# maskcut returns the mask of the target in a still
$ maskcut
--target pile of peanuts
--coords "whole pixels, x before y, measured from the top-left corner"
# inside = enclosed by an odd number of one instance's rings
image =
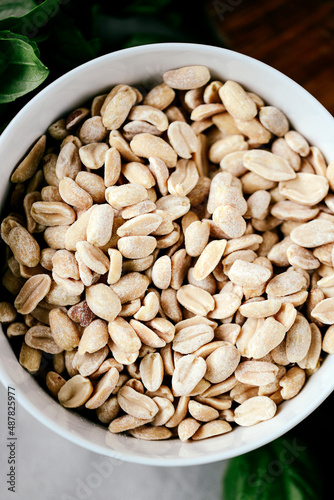
[[[92,419],[101,422],[113,433],[126,433],[139,439],[158,440],[176,437],[183,441],[195,441],[229,432],[237,426],[249,426],[274,417],[279,404],[296,396],[327,353],[334,353],[334,161],[328,165],[321,151],[291,127],[285,114],[236,82],[212,80],[208,67],[188,66],[164,72],[163,82],[146,92],[122,83],[52,124],[13,171],[10,209],[1,224],[1,236],[6,246],[7,268],[2,278],[5,300],[0,303],[0,319],[8,339],[18,351],[19,363],[34,376],[42,376],[50,393],[63,407],[91,413]]]

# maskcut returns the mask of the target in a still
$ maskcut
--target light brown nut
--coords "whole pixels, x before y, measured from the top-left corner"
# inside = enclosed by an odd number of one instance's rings
[[[84,286],[88,287],[96,283],[99,279],[100,275],[92,271],[83,261],[80,256],[78,252],[75,252],[75,257],[77,261],[79,270],[80,279],[84,285]]]
[[[225,156],[234,152],[247,150],[249,147],[247,142],[242,134],[238,133],[238,134],[229,135],[220,139],[216,141],[209,147],[208,156],[209,160],[213,163],[218,164],[223,160]]]
[[[78,173],[74,181],[92,197],[94,203],[103,203],[105,200],[105,185],[103,179],[99,175],[89,172],[83,171]]]
[[[67,224],[63,226],[54,226],[46,227],[43,235],[46,243],[50,248],[55,250],[64,249],[66,244],[66,237],[67,233],[70,228]]]
[[[255,396],[245,401],[239,406],[235,410],[234,414],[236,423],[241,426],[249,426],[254,425],[260,422],[273,418],[277,411],[277,407],[275,403],[269,397],[265,396]]]
[[[187,396],[196,386],[199,382],[204,376],[206,371],[206,363],[204,359],[200,357],[196,357],[192,354],[188,354],[179,359],[176,363],[174,372],[172,378],[172,386],[175,393],[181,396]]]
[[[34,199],[34,200],[31,204],[36,201],[63,201],[63,200],[59,192],[59,188],[55,186],[47,186],[43,187],[40,194],[38,193],[39,196]],[[38,228],[38,227],[35,221],[31,218],[30,211],[31,206],[29,209],[29,213],[28,217],[32,220],[36,228]],[[29,193],[28,198],[29,199],[31,194],[32,193]],[[35,231],[30,231],[33,232]]]
[[[313,168],[316,174],[320,176],[326,176],[327,167],[327,163],[325,158],[323,154],[319,149],[317,146],[311,146],[310,148],[310,152],[307,158],[307,159]]]
[[[178,196],[186,196],[193,190],[196,185],[198,181],[199,177],[196,165],[194,161],[190,160],[180,159],[177,163],[175,171],[171,174],[168,180],[168,190],[171,195]]]
[[[175,97],[175,93],[173,89],[169,86],[164,83],[156,86],[151,89],[146,95],[142,104],[156,107],[158,109],[162,110],[169,106],[173,101]]]
[[[82,241],[77,243],[77,254],[86,266],[94,272],[102,275],[106,273],[109,269],[109,260],[107,256],[98,248],[91,244],[87,241]]]
[[[177,292],[177,298],[180,303],[189,311],[196,315],[205,316],[214,309],[215,305],[214,299],[209,293],[204,290],[199,288],[192,285],[183,285]]]
[[[127,162],[122,167],[122,173],[127,180],[131,183],[135,183],[143,186],[144,188],[149,189],[155,186],[155,179],[148,167],[138,162]]]
[[[57,187],[59,183],[59,180],[56,174],[57,155],[53,153],[52,153],[45,155],[42,160],[42,167],[44,178],[46,181],[48,185],[52,186]]]
[[[46,296],[50,289],[51,285],[51,278],[46,274],[39,274],[34,276],[27,280],[21,289],[14,302],[14,305],[18,313],[23,314],[27,314],[31,313],[42,299]]]
[[[39,370],[41,362],[42,356],[42,351],[29,347],[23,340],[21,347],[19,357],[19,362],[21,366],[33,374]]]
[[[248,344],[248,351],[251,357],[255,359],[259,359],[264,357],[282,342],[285,336],[286,330],[284,326],[274,318],[270,317],[265,319],[264,323],[257,329],[251,338]]]
[[[13,173],[11,177],[11,182],[16,183],[20,183],[25,181],[31,178],[35,173],[44,154],[46,143],[46,135],[42,135],[35,144],[24,159],[20,163],[16,168]]]
[[[215,350],[206,358],[207,370],[205,374],[205,378],[214,384],[219,383],[229,378],[233,374],[239,363],[240,359],[240,354],[237,348],[228,342],[224,342],[223,345]]]
[[[274,140],[271,146],[271,151],[278,156],[285,158],[296,172],[300,171],[301,165],[301,157],[289,147],[285,139],[283,138],[279,138]]]
[[[171,260],[166,254],[156,260],[152,268],[152,280],[155,286],[160,289],[166,289],[169,287],[171,279]]]
[[[310,323],[311,333],[311,343],[308,351],[305,357],[300,361],[298,363],[299,366],[304,369],[316,369],[318,364],[321,352],[322,344],[322,336],[320,330],[315,323]]]
[[[79,344],[78,348],[78,352],[80,355],[86,353],[93,353],[101,349],[107,344],[109,337],[108,331],[108,327],[105,321],[98,319],[91,322],[83,331]]]
[[[291,201],[309,206],[315,205],[324,199],[328,193],[329,188],[329,184],[326,178],[320,175],[316,175],[309,173],[299,172],[294,179],[279,182],[279,192]]]
[[[125,184],[121,186],[112,186],[106,189],[106,199],[111,206],[118,210],[128,206],[136,204],[143,201],[147,199],[147,190],[142,186],[138,184],[133,184]]]
[[[37,325],[28,329],[26,333],[24,338],[25,342],[28,346],[42,351],[51,354],[58,354],[64,350],[54,341],[52,333],[50,327],[42,325]]]
[[[75,179],[77,175],[81,170],[81,163],[78,148],[72,142],[68,142],[62,147],[58,156],[56,165],[55,169],[56,175],[59,180],[63,179],[64,177],[68,177],[72,179]]]
[[[46,303],[49,304],[61,307],[62,306],[71,306],[76,304],[81,301],[80,296],[69,294],[64,288],[53,281],[49,291],[45,298]]]
[[[103,166],[105,162],[105,158],[106,154],[109,149],[108,145],[104,143],[95,142],[87,144],[79,148],[79,154],[81,162],[89,169],[97,170]]]
[[[127,161],[143,162],[143,160],[132,151],[129,144],[118,130],[112,130],[109,135],[109,143],[112,148],[116,148],[119,152],[121,156]]]
[[[153,392],[158,390],[161,385],[163,381],[164,374],[164,370],[163,363],[161,355],[157,352],[153,353],[150,353],[143,357],[140,363],[139,367],[141,379],[143,383],[145,388],[149,391]]]
[[[325,244],[334,242],[334,222],[327,220],[316,219],[301,225],[295,228],[291,231],[290,236],[293,242],[303,247],[308,248],[314,248]]]
[[[61,387],[65,384],[65,380],[62,376],[57,373],[53,371],[49,371],[46,375],[46,380],[45,378],[46,385],[49,391],[52,395],[52,396],[57,397],[59,391]]]
[[[74,210],[70,206],[63,202],[48,202],[41,201],[33,203],[31,210],[31,215],[36,222],[43,225],[48,226],[68,225],[73,223],[76,218],[76,214]]]
[[[203,422],[209,422],[218,418],[219,417],[219,413],[216,409],[193,400],[190,400],[188,406],[189,412],[192,417],[198,421]]]
[[[256,302],[250,302],[242,304],[239,309],[241,314],[246,317],[256,318],[260,318],[264,317],[264,318],[275,315],[281,309],[281,304],[280,300],[273,299]]]
[[[238,128],[240,132],[244,134],[252,143],[260,145],[267,144],[270,140],[272,136],[270,132],[263,126],[257,118],[254,118],[250,120],[241,120],[235,117],[235,124]]]
[[[149,213],[145,214],[139,215],[130,219],[120,226],[117,231],[118,236],[122,237],[133,236],[146,236],[151,234],[155,232],[162,222],[162,217],[157,213]]]
[[[104,181],[105,186],[110,187],[114,185],[118,180],[121,173],[121,156],[119,151],[114,147],[112,147],[106,151],[105,158]]]
[[[144,298],[141,306],[139,310],[134,314],[134,318],[140,321],[149,321],[156,317],[158,313],[160,308],[160,304],[158,296],[153,292],[149,292]]]
[[[116,387],[119,377],[119,372],[115,367],[111,367],[103,376],[98,382],[89,400],[85,404],[86,408],[91,409],[95,409],[101,406],[108,398]]]
[[[229,278],[234,284],[251,288],[255,288],[260,286],[267,282],[270,278],[271,274],[270,270],[262,266],[255,263],[252,263],[237,259],[232,265],[229,271],[228,276]]]
[[[306,376],[304,370],[297,366],[294,366],[288,370],[285,376],[281,378],[279,383],[282,388],[281,393],[284,400],[291,399],[299,393],[305,382]]]
[[[142,296],[145,292],[150,282],[147,276],[143,275],[138,272],[131,272],[121,277],[119,281],[110,287],[118,296],[122,304],[129,302],[138,298]]]
[[[151,441],[159,441],[163,440],[168,439],[173,435],[170,430],[162,426],[152,426],[144,425],[144,426],[136,428],[129,430],[129,432],[134,438],[141,439]]]
[[[249,170],[259,175],[268,180],[277,182],[282,181],[287,181],[296,177],[296,173],[290,165],[287,160],[272,153],[264,150],[258,150],[254,149],[245,153],[243,158],[244,166]]]
[[[19,263],[29,267],[34,267],[38,264],[40,257],[40,248],[35,238],[23,227],[18,225],[10,230],[8,237],[8,244],[15,258]]]
[[[154,332],[157,333],[160,338],[163,339],[166,343],[170,343],[173,339],[175,334],[175,326],[170,321],[165,318],[161,317],[157,317],[147,322],[147,326],[148,326],[153,329]]]
[[[311,316],[316,319],[320,321],[324,324],[328,324],[330,325],[334,323],[334,319],[333,308],[334,299],[332,296],[331,298],[327,298],[323,300],[316,305],[311,312]]]
[[[108,323],[108,328],[109,334],[114,343],[118,345],[124,352],[134,353],[138,351],[141,346],[141,342],[135,331],[129,323],[124,319],[119,317],[112,321]]]
[[[167,182],[169,177],[169,172],[168,168],[163,160],[157,157],[149,157],[149,164],[148,166],[150,170],[156,181],[157,186],[162,196],[164,196],[168,194]]]
[[[12,304],[8,302],[2,301],[4,302],[0,302],[0,322],[3,323],[10,323],[16,320],[17,314],[16,310]]]
[[[123,134],[124,138],[128,141],[132,140],[134,136],[140,133],[148,133],[154,135],[161,136],[162,132],[155,126],[145,121],[139,120],[134,120],[126,123],[123,127]]]
[[[119,129],[128,116],[131,109],[137,101],[137,96],[136,92],[130,86],[125,86],[112,96],[110,100],[108,96],[104,104],[101,109],[103,109],[103,113],[102,117],[103,121],[103,125],[109,130]]]
[[[189,199],[185,196],[180,196],[168,195],[162,197],[158,199],[156,203],[156,209],[161,210],[168,212],[171,216],[173,220],[177,219],[185,214],[189,211],[190,207],[190,203]]]
[[[176,323],[182,320],[183,314],[182,316],[182,311],[179,303],[177,299],[177,291],[171,288],[165,289],[167,290],[162,290],[161,297],[161,304],[164,314],[174,322]]]
[[[258,190],[267,190],[272,189],[276,187],[276,183],[263,177],[252,171],[248,171],[248,172],[241,176],[240,179],[242,183],[242,189],[245,194],[252,194]]]
[[[152,421],[152,418],[146,419],[140,419],[129,414],[125,414],[111,421],[108,428],[110,432],[115,433],[119,433],[127,431],[144,425],[147,423]]]
[[[93,200],[89,193],[88,193],[83,189],[72,179],[68,177],[64,177],[59,184],[59,192],[61,197],[63,201],[69,205],[73,206],[80,210],[86,210],[90,208],[93,204]]]
[[[91,208],[79,216],[79,217],[68,229],[65,235],[65,248],[70,251],[76,251],[76,244],[80,241],[87,240],[87,229],[91,213],[94,208],[95,207],[91,207]]]
[[[58,250],[53,253],[52,258],[52,269],[62,278],[71,278],[76,280],[80,279],[79,271],[77,262],[73,253],[66,250]]]
[[[99,205],[95,205],[90,215],[89,220],[87,227],[87,241],[91,244],[97,247],[102,247],[108,243],[112,235],[113,222],[114,216],[114,212],[111,206],[107,204],[103,204]]]
[[[190,117],[191,120],[198,121],[205,120],[213,116],[214,115],[219,114],[225,111],[225,109],[224,105],[218,102],[216,103],[201,103],[195,106],[192,111]]]
[[[189,124],[181,121],[174,121],[169,125],[167,133],[170,143],[173,148],[180,157],[185,159],[189,159],[193,156],[190,154],[196,152],[198,145],[198,141],[197,137],[193,131]]]
[[[304,157],[308,156],[310,150],[309,145],[306,139],[298,132],[294,130],[289,130],[289,131],[285,133],[284,137],[286,141],[290,148],[301,156]]]
[[[259,117],[260,121],[264,127],[275,135],[279,137],[284,136],[288,132],[289,128],[289,122],[284,114],[281,110],[274,106],[262,106],[259,112]]]
[[[161,132],[167,130],[168,126],[168,119],[165,113],[153,106],[145,104],[139,104],[141,105],[133,106],[128,116],[129,120],[139,120],[147,122],[153,125]]]
[[[173,350],[180,353],[184,354],[188,354],[192,353],[205,344],[212,341],[214,337],[214,329],[209,325],[200,323],[196,325],[192,325],[179,329],[174,337],[172,345]]]
[[[58,393],[58,397],[59,403],[63,406],[67,408],[75,408],[79,407],[87,401],[90,397],[93,391],[93,385],[89,379],[78,374],[68,380],[60,389]]]
[[[93,353],[88,353],[80,354],[76,352],[72,360],[72,364],[74,369],[78,370],[79,373],[83,376],[89,376],[96,372],[99,368],[106,358],[110,351],[108,346],[105,346]]]
[[[213,420],[215,421],[208,422],[204,424],[192,435],[191,439],[195,441],[221,435],[231,431],[232,429],[231,425],[227,422],[223,420]]]
[[[201,280],[207,277],[215,268],[217,266],[223,255],[226,247],[227,241],[225,240],[214,240],[207,244],[207,245],[199,257],[194,267],[193,275],[196,280]]]
[[[261,220],[266,218],[268,214],[268,210],[271,199],[270,193],[263,190],[259,190],[254,193],[248,198],[247,203],[247,211],[244,215],[246,219],[251,218],[261,219]]]
[[[152,236],[127,236],[119,239],[117,245],[118,249],[125,258],[132,259],[144,258],[149,256],[153,252],[156,247],[157,243],[156,239]]]
[[[238,381],[247,384],[258,386],[266,385],[274,381],[278,371],[278,367],[274,364],[270,362],[262,361],[255,361],[245,361],[239,364],[235,371],[235,375]]]
[[[296,318],[292,326],[288,331],[286,335],[286,355],[288,359],[291,363],[301,361],[307,354],[310,347],[311,341],[311,329],[309,323],[305,317],[301,313],[297,313]]]
[[[80,107],[70,112],[66,119],[66,129],[69,130],[73,129],[75,127],[83,121],[89,114],[89,109],[85,107]]]
[[[133,364],[137,359],[139,355],[139,351],[138,351],[134,353],[127,353],[124,351],[116,344],[110,340],[109,340],[108,344],[114,359],[119,363],[127,366]]]
[[[222,320],[231,317],[238,309],[241,303],[240,297],[234,293],[222,292],[213,296],[215,302],[215,306],[213,310],[208,313],[208,317],[214,319],[218,319]]]
[[[102,283],[99,283],[86,288],[86,300],[89,307],[97,316],[109,322],[114,320],[121,310],[121,302],[119,298],[115,292],[108,286]]]
[[[319,214],[319,209],[316,207],[311,207],[290,201],[286,200],[282,200],[272,205],[270,210],[271,214],[279,219],[285,220],[300,221],[308,221],[315,218]]]
[[[176,164],[177,158],[177,154],[173,149],[166,141],[159,137],[146,133],[138,134],[130,141],[130,147],[134,154],[148,159],[151,157],[156,157],[164,161],[168,168],[173,168]]]
[[[107,279],[107,281],[109,285],[117,283],[117,282],[120,278],[122,273],[122,262],[123,260],[122,255],[118,250],[114,249],[108,249],[109,258],[110,260],[109,265],[109,269]]]
[[[144,344],[151,347],[156,348],[160,348],[165,346],[166,344],[165,340],[158,335],[155,331],[139,321],[131,319],[130,324],[142,342]]]
[[[170,400],[165,397],[162,397],[156,396],[152,398],[155,403],[156,403],[159,408],[159,410],[151,424],[151,425],[156,426],[161,426],[165,424],[174,414],[175,413],[175,409],[173,404]],[[148,391],[146,394],[149,395]],[[157,392],[159,391],[154,391]]]
[[[88,144],[94,142],[102,142],[106,138],[107,134],[107,130],[103,124],[101,116],[93,116],[85,120],[80,129],[79,136],[80,139],[83,144]]]
[[[326,331],[322,342],[322,350],[330,354],[334,353],[334,327],[330,326]]]
[[[209,224],[205,221],[194,221],[186,228],[185,233],[185,247],[188,255],[192,257],[196,257],[200,256],[206,246],[207,246],[210,234],[210,229]]]
[[[255,103],[251,97],[249,96],[241,85],[234,81],[228,80],[223,85],[219,90],[219,95],[226,109],[234,118],[238,118],[242,120],[251,120],[256,116],[257,112],[257,108]]]
[[[300,273],[290,269],[283,273],[277,275],[268,282],[266,289],[267,294],[279,297],[285,296],[291,294],[298,292],[303,289],[305,289],[307,285],[305,277]]]
[[[201,87],[207,83],[210,79],[210,72],[206,66],[187,66],[167,71],[163,75],[163,79],[165,84],[172,88],[182,90],[186,90],[195,89]]]
[[[75,323],[59,308],[55,308],[50,311],[49,315],[49,319],[51,331],[55,342],[63,349],[69,351],[78,346],[80,338],[78,329]]]
[[[155,203],[148,199],[147,199],[143,201],[127,207],[122,210],[121,215],[122,217],[120,225],[124,224],[124,220],[126,220],[155,211],[156,207]],[[160,210],[159,213],[161,212]]]
[[[117,396],[118,402],[123,411],[132,416],[137,418],[144,419],[153,419],[156,414],[158,413],[159,409],[158,405],[149,397],[136,391],[130,387],[124,386],[119,389]]]
[[[230,238],[238,238],[242,236],[245,232],[246,228],[246,223],[242,216],[240,215],[239,211],[232,206],[228,205],[220,205],[214,210],[212,219],[223,232]]]
[[[120,409],[116,396],[111,396],[100,406],[96,409],[96,413],[99,420],[101,422],[105,424],[109,424],[116,419],[119,413]]]

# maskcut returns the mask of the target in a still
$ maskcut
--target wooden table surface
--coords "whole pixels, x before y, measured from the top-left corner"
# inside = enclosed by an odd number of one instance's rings
[[[279,70],[300,84],[324,105],[334,115],[334,0],[214,0],[210,0],[208,7],[210,16],[220,35],[226,47],[253,57],[266,63]]]

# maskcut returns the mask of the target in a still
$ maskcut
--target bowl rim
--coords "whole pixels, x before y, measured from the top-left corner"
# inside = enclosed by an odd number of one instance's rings
[[[98,454],[120,459],[125,461],[144,465],[165,466],[190,466],[211,463],[241,455],[266,444],[283,435],[303,420],[310,414],[330,395],[334,388],[334,381],[326,390],[316,394],[311,405],[291,419],[285,427],[269,433],[254,443],[243,444],[227,453],[223,448],[206,456],[187,458],[189,457],[177,457],[172,459],[157,456],[147,457],[134,455],[127,449],[120,457],[118,452],[114,454],[112,448],[103,447],[81,436],[75,435],[52,418],[39,412],[37,407],[31,402],[28,396],[17,387],[17,402],[37,420],[54,432],[73,443]],[[232,54],[235,59],[241,62],[246,61],[264,67],[273,74],[286,81],[297,89],[299,93],[303,93],[316,104],[319,110],[328,115],[328,118],[334,119],[327,109],[309,92],[289,77],[278,70],[263,62],[247,55],[223,47],[192,43],[167,42],[149,44],[118,50],[95,58],[75,68],[56,79],[44,88],[25,105],[10,122],[0,136],[0,149],[15,129],[17,124],[22,117],[28,115],[42,97],[46,96],[56,88],[71,80],[88,68],[105,61],[111,62],[127,54],[139,54],[144,52],[148,54],[157,50],[166,51],[170,49],[186,50],[199,48],[203,51],[207,51],[208,55],[214,53],[218,56],[224,53]],[[0,357],[0,380],[5,387],[13,383],[3,369],[1,355]]]

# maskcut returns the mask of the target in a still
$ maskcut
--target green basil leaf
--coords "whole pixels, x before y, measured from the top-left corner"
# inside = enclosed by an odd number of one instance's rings
[[[284,436],[263,447],[230,460],[223,481],[223,500],[319,500],[321,496],[321,483],[317,466],[311,454],[305,445],[295,438]]]
[[[36,2],[33,0],[3,0],[0,5],[0,20],[3,20],[9,17],[22,17],[28,13],[37,6]]]
[[[39,59],[39,52],[36,44],[25,37],[3,30],[0,34],[0,103],[7,103],[13,101],[38,87],[47,77],[49,73],[48,69]]]
[[[29,38],[36,37],[39,33],[40,29],[47,24],[50,19],[57,15],[59,11],[59,5],[61,4],[61,0],[46,0],[38,5],[33,0],[19,0],[16,2],[13,0],[6,0],[5,7],[1,6],[0,9],[0,30],[9,30],[23,35]],[[6,12],[11,14],[5,18]],[[14,7],[15,2],[17,4],[17,8]],[[13,8],[10,9],[10,4]]]

